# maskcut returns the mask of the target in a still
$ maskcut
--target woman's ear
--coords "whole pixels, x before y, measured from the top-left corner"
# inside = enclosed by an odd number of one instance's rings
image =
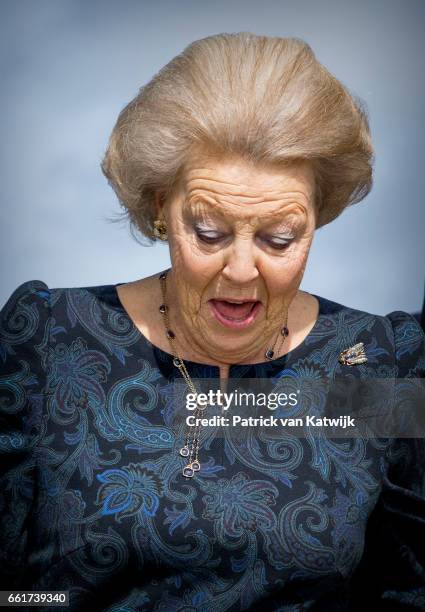
[[[156,191],[155,192],[155,211],[156,215],[155,218],[158,219],[162,218],[163,214],[163,208],[166,200],[164,192]]]

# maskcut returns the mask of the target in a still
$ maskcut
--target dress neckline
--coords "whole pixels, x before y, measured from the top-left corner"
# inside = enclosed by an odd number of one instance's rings
[[[229,370],[229,374],[232,369],[239,368],[248,368],[273,366],[286,364],[288,361],[293,360],[302,352],[308,344],[310,340],[316,333],[321,324],[324,313],[324,299],[313,293],[309,293],[318,300],[319,309],[317,318],[313,326],[303,341],[287,353],[275,359],[255,363],[237,364],[231,364]],[[172,362],[174,356],[151,342],[139,329],[134,322],[123,305],[118,294],[117,287],[126,283],[119,283],[111,285],[114,299],[117,307],[119,307],[123,315],[127,317],[130,326],[137,340],[141,341],[150,347],[162,362]],[[219,366],[211,364],[196,362],[184,359],[185,367],[198,368],[208,368],[219,373]]]

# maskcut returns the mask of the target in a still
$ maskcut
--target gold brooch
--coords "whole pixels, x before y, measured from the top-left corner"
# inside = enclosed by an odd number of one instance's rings
[[[367,362],[367,358],[364,351],[364,343],[360,342],[349,348],[341,352],[338,359],[339,362],[344,365],[354,365],[361,364]]]

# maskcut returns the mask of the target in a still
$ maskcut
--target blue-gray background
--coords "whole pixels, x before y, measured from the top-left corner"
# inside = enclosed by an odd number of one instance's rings
[[[377,158],[374,190],[365,200],[316,233],[302,288],[348,305],[382,315],[397,309],[413,312],[421,309],[424,285],[425,89],[422,66],[425,55],[425,3],[421,0],[379,0],[219,1],[186,0],[150,2],[126,0],[2,0],[0,4],[1,86],[0,116],[1,126],[1,305],[17,285],[29,279],[41,279],[51,287],[83,286],[125,282],[146,276],[169,266],[168,246],[143,247],[131,238],[127,226],[107,221],[122,209],[98,167],[119,111],[163,65],[192,41],[219,32],[251,31],[258,34],[301,37],[307,41],[323,64],[367,103]]]

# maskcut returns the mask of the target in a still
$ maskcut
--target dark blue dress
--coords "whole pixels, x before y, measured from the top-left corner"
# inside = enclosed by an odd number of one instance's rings
[[[251,436],[243,447],[226,437],[211,439],[201,449],[203,468],[192,480],[180,475],[185,461],[178,453],[181,444],[170,427],[171,382],[181,375],[170,355],[150,343],[137,329],[119,301],[115,285],[50,290],[45,283],[33,280],[18,286],[2,310],[0,324],[0,590],[69,590],[70,610],[186,612],[337,610],[425,610],[425,439],[317,439],[288,436],[277,444],[262,436]],[[424,334],[414,317],[398,310],[383,318],[318,297],[320,304],[319,318],[303,343],[281,358],[259,364],[231,366],[229,379],[327,375],[331,380],[346,368],[356,377],[425,377]],[[340,351],[363,341],[368,362],[347,367],[337,362]],[[185,361],[191,378],[219,378],[219,367]]]

